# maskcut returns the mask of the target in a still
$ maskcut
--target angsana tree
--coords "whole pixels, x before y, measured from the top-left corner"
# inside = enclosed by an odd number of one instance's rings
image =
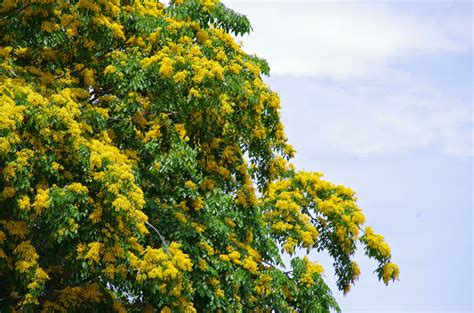
[[[390,247],[370,227],[364,228],[364,216],[358,207],[352,190],[323,180],[321,174],[298,171],[289,163],[295,152],[288,143],[279,116],[280,102],[277,95],[260,78],[270,72],[265,60],[244,52],[233,36],[248,33],[251,29],[248,19],[214,0],[173,1],[166,6],[156,1],[121,1],[5,0],[0,2],[0,306],[3,310],[72,312],[77,311],[197,311],[326,312],[340,309],[323,279],[321,264],[296,256],[295,251],[326,251],[333,257],[338,287],[347,292],[361,272],[352,257],[359,242],[368,256],[378,261],[377,276],[386,283],[398,277],[398,267],[391,262]],[[291,269],[284,269],[283,255],[291,259]]]

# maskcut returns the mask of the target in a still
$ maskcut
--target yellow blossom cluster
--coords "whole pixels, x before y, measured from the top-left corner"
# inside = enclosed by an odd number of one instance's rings
[[[178,243],[172,242],[169,246],[167,251],[161,248],[157,249],[148,246],[144,251],[142,258],[129,251],[130,264],[136,272],[136,280],[140,283],[145,283],[145,281],[149,281],[158,286],[161,293],[179,297],[183,292],[188,291],[189,287],[185,280],[185,276],[186,272],[192,271],[192,263],[188,255],[182,252]]]
[[[373,230],[369,225],[365,229],[364,241],[366,242],[368,248],[374,250],[384,258],[388,259],[391,255],[391,251],[389,246],[388,245],[384,240],[383,236],[379,234],[375,234]]]
[[[47,190],[42,189],[38,189],[35,199],[35,200],[32,206],[33,206],[37,214],[40,214],[42,210],[43,210],[49,207],[49,200],[50,202],[49,195],[49,191]]]
[[[88,192],[88,188],[80,183],[76,182],[71,184],[67,187],[68,190],[73,192],[76,193],[86,193]]]
[[[308,248],[313,247],[316,243],[319,232],[311,222],[310,216],[303,212],[302,210],[306,203],[304,196],[299,190],[291,190],[291,183],[288,179],[284,181],[277,181],[270,185],[269,190],[269,196],[266,200],[271,209],[264,213],[264,218],[270,226],[276,237],[282,240],[284,250],[292,255],[297,245]]]
[[[394,280],[399,278],[399,268],[396,264],[389,262],[382,266],[382,278],[385,284],[388,284],[389,280]]]
[[[320,275],[323,271],[323,267],[319,264],[315,262],[310,262],[307,256],[304,257],[305,267],[305,271],[301,278],[299,282],[302,284],[304,284],[308,287],[309,287],[313,286],[315,282],[314,279],[315,274],[316,274]]]
[[[271,276],[266,274],[262,274],[258,280],[257,279],[255,290],[258,295],[266,296],[270,294],[272,292],[271,288],[271,284],[272,280],[273,280]]]
[[[38,290],[42,289],[42,286],[49,278],[48,274],[38,265],[38,260],[39,256],[29,240],[26,241],[23,241],[18,244],[13,251],[16,259],[15,266],[15,270],[28,280],[27,288],[28,292],[25,296],[23,302],[25,304],[39,304],[36,295]]]
[[[57,300],[54,302],[50,301],[46,301],[43,306],[43,312],[53,311],[58,312],[67,312],[73,310],[85,310],[88,306],[96,304],[100,302],[103,296],[102,292],[99,289],[99,285],[96,283],[88,283],[83,286],[68,286],[60,290],[56,291],[57,295]]]

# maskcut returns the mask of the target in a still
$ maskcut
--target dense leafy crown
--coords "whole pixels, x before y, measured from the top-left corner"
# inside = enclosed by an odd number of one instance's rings
[[[322,266],[307,259],[294,256],[296,251],[326,250],[333,257],[339,289],[347,291],[360,274],[359,266],[352,260],[358,241],[369,255],[380,263],[375,272],[385,283],[398,277],[398,267],[390,262],[391,252],[383,237],[364,227],[364,218],[350,189],[324,181],[321,174],[296,171],[288,161],[294,153],[285,136],[279,116],[279,97],[262,82],[261,74],[268,75],[269,69],[265,61],[244,52],[232,35],[250,32],[250,24],[246,18],[214,0],[171,1],[167,6],[155,1],[54,1],[48,0],[24,1],[0,0],[0,308],[70,312],[79,311],[220,311],[288,311],[324,312],[339,308],[322,278]],[[282,255],[291,257],[291,268],[283,268]]]

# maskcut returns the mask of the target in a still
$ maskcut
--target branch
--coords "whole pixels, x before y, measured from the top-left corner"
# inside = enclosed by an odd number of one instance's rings
[[[116,117],[112,117],[107,120],[107,124],[109,124],[117,122],[123,121],[124,119]]]
[[[279,268],[272,264],[266,261],[261,259],[261,262],[266,264],[274,268],[275,269],[279,270],[283,273],[287,275],[292,273],[293,272],[292,270],[286,271],[282,270],[284,269]]]
[[[9,69],[12,74],[16,79],[18,76],[13,69],[9,68],[11,69]]]
[[[160,238],[162,242],[166,252],[169,253],[168,246],[168,245],[165,239],[162,235],[152,224],[147,221],[145,221],[146,225],[150,226],[158,235]]]

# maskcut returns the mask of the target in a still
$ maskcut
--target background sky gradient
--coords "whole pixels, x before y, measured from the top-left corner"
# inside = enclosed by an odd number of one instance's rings
[[[473,10],[472,1],[234,1],[222,1],[235,10],[248,16],[253,26],[253,33],[242,38],[245,50],[267,59],[271,68],[271,77],[265,81],[280,94],[282,101],[282,117],[289,139],[298,152],[294,163],[298,168],[325,173],[325,177],[332,182],[346,185],[356,190],[368,223],[385,236],[392,248],[393,259],[401,268],[400,281],[385,287],[372,273],[376,266],[359,252],[357,256],[363,273],[353,290],[345,297],[336,290],[331,261],[326,255],[310,255],[325,266],[325,274],[344,312],[430,311],[445,312],[471,312],[473,308],[473,232],[472,196],[473,158]]]

